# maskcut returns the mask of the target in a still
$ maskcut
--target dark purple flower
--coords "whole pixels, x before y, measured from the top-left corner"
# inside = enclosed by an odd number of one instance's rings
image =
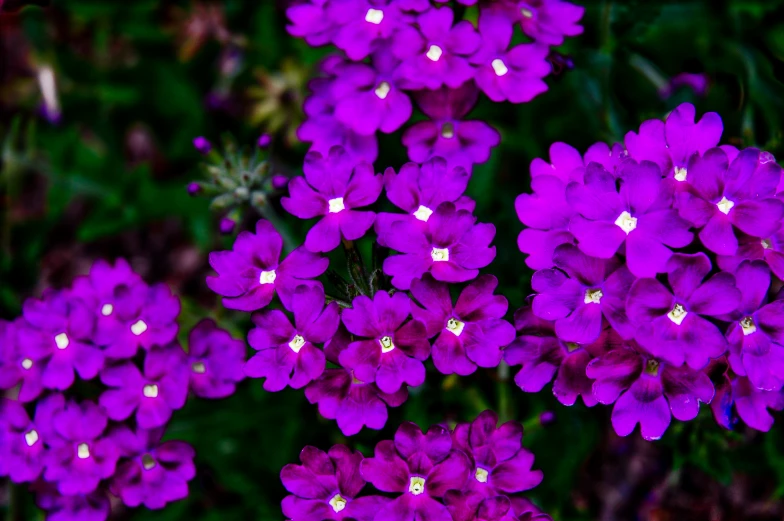
[[[389,499],[381,496],[368,496],[357,498],[365,484],[365,480],[360,476],[360,464],[363,459],[362,453],[354,451],[343,445],[335,445],[326,453],[314,447],[305,447],[300,454],[302,465],[288,464],[282,470],[280,476],[284,486],[290,493],[282,502],[282,509],[285,516],[300,521],[348,520],[363,521],[372,521],[379,510]]]
[[[734,272],[743,260],[764,260],[776,276],[780,279],[784,279],[784,230],[780,229],[767,238],[763,239],[745,234],[736,230],[736,235],[738,246],[736,253],[730,256],[718,255],[716,260],[718,265],[722,270]]]
[[[735,311],[740,303],[741,294],[736,287],[736,279],[731,273],[721,272],[703,281],[711,270],[710,261],[705,254],[674,254],[667,264],[668,279],[671,290],[654,278],[637,279],[632,286],[627,299],[627,313],[630,320],[637,325],[636,340],[652,355],[676,366],[686,363],[693,369],[700,369],[706,366],[711,358],[719,357],[727,350],[727,342],[719,328],[704,317],[720,316]]]
[[[265,310],[253,316],[256,327],[249,332],[248,339],[250,345],[258,351],[245,365],[245,374],[255,378],[266,378],[263,389],[273,392],[279,391],[288,386],[297,389],[303,387],[320,376],[324,371],[326,364],[325,354],[314,344],[322,344],[334,336],[340,323],[337,304],[333,302],[325,306],[325,298],[323,288],[300,286],[295,291],[291,303],[295,325],[293,327],[285,313],[279,310]]]
[[[334,36],[338,26],[333,19],[326,14],[330,3],[341,5],[340,0],[316,0],[297,3],[289,6],[285,12],[292,24],[287,26],[287,30],[291,35],[302,38],[311,46],[321,46],[330,42]]]
[[[347,349],[340,353],[339,360],[342,366],[353,371],[356,378],[364,382],[375,382],[381,391],[387,393],[394,393],[400,390],[403,385],[418,386],[424,382],[425,372],[423,361],[427,359],[430,349],[424,324],[416,319],[406,321],[410,315],[410,301],[405,293],[398,292],[391,296],[386,292],[378,291],[372,300],[365,296],[357,296],[352,303],[353,307],[342,311],[342,321],[348,331],[354,335],[362,338],[350,343]]]
[[[630,271],[637,277],[652,277],[665,271],[665,266],[672,253],[670,249],[684,247],[690,243],[693,237],[686,222],[671,208],[673,188],[672,181],[662,179],[660,169],[654,164],[649,162],[637,163],[629,161],[620,166],[618,179],[596,163],[590,164],[585,171],[584,185],[577,182],[570,183],[566,191],[567,200],[579,214],[571,219],[569,229],[577,239],[580,250],[589,256],[608,259],[614,256],[621,246],[625,245],[626,262]]]
[[[612,350],[591,362],[586,369],[587,377],[594,379],[593,392],[599,402],[605,404],[615,403],[612,415],[612,423],[617,435],[626,436],[634,430],[636,423],[640,424],[642,437],[647,440],[659,439],[669,426],[672,416],[681,421],[692,420],[698,415],[700,402],[709,404],[714,394],[714,387],[709,377],[703,372],[693,370],[685,366],[677,367],[631,349],[622,348]]]
[[[354,61],[359,61],[367,57],[381,41],[391,36],[405,20],[405,16],[401,12],[401,8],[395,0],[366,0],[336,1],[326,2],[327,16],[334,20],[338,28],[332,40],[337,47],[345,51],[347,56]]]
[[[219,226],[219,232],[224,235],[228,235],[232,234],[237,224],[235,220],[231,218],[225,217],[220,219]]]
[[[120,452],[111,438],[104,435],[107,424],[107,417],[99,406],[94,403],[86,401],[79,404],[73,401],[68,401],[63,408],[55,413],[52,421],[58,439],[46,441],[50,448],[47,452],[44,479],[50,482],[56,482],[58,490],[62,495],[89,494],[96,489],[100,481],[113,475]]]
[[[503,319],[508,307],[507,299],[500,295],[492,295],[498,284],[497,279],[490,275],[481,276],[464,289],[453,307],[448,285],[435,280],[427,273],[421,280],[415,279],[411,285],[411,294],[424,309],[412,303],[411,309],[413,316],[424,324],[428,337],[438,336],[432,347],[432,357],[436,367],[441,373],[466,375],[474,372],[477,367],[496,367],[501,361],[503,348],[515,338],[514,327]]]
[[[411,221],[398,221],[392,224],[383,238],[383,243],[402,254],[389,257],[383,262],[383,272],[393,277],[391,282],[397,289],[405,290],[409,288],[412,280],[428,272],[437,280],[445,282],[463,282],[471,280],[478,275],[478,270],[490,264],[495,257],[495,247],[489,246],[495,235],[495,227],[491,224],[475,223],[476,219],[471,213],[465,210],[458,210],[453,203],[445,202],[438,206],[428,220],[425,227]]]
[[[670,97],[681,87],[688,87],[693,91],[696,96],[702,97],[706,95],[709,84],[709,77],[703,73],[688,73],[684,72],[676,75],[671,78],[664,87],[660,89],[659,94],[662,98],[666,99]]]
[[[467,58],[477,50],[480,44],[481,38],[470,22],[462,20],[453,25],[454,11],[448,7],[428,9],[417,17],[415,25],[403,25],[395,34],[392,40],[392,49],[396,56],[403,60],[399,72],[401,77],[406,80],[407,87],[417,89],[437,89],[445,85],[452,88],[456,88],[473,78],[474,71]]]
[[[45,463],[45,444],[49,443],[54,436],[52,423],[52,416],[59,410],[63,408],[65,401],[61,394],[52,394],[38,402],[35,415],[35,420],[31,421],[23,406],[19,402],[7,399],[0,399],[0,476],[8,476],[12,482],[19,483],[35,481],[41,473]]]
[[[708,249],[720,255],[735,255],[739,246],[735,230],[741,231],[745,234],[766,241],[780,229],[784,211],[784,202],[773,196],[781,177],[781,169],[770,155],[753,148],[743,149],[730,165],[723,149],[713,148],[702,156],[694,155],[688,163],[688,189],[678,194],[678,207],[680,215],[695,226],[702,229],[699,234],[700,241]]]
[[[448,430],[440,426],[432,426],[424,436],[416,425],[408,423],[398,429],[394,441],[388,440],[379,442],[376,446],[374,456],[363,460],[360,467],[361,476],[382,492],[400,494],[377,513],[374,521],[412,521],[423,519],[434,521],[452,521],[448,509],[436,498],[441,498],[450,490],[461,490],[471,475],[471,462],[464,452],[452,448],[452,440]]]
[[[45,342],[20,342],[18,336],[20,328],[29,328],[24,319],[20,317],[14,322],[0,321],[0,339],[3,347],[0,351],[0,389],[6,390],[14,388],[21,383],[18,398],[21,402],[29,402],[38,397],[43,389],[42,377],[45,361],[51,352],[50,346]],[[33,333],[28,333],[25,337],[30,337]],[[37,334],[33,338],[38,339]]]
[[[114,421],[122,421],[134,414],[140,428],[149,429],[163,426],[168,422],[173,411],[183,407],[187,398],[188,384],[188,376],[185,353],[179,345],[173,344],[165,347],[152,349],[146,353],[143,375],[133,363],[127,362],[108,367],[101,372],[101,381],[110,388],[100,395],[100,403],[105,409],[108,416]]]
[[[123,453],[123,458],[111,480],[110,487],[112,493],[122,499],[123,503],[131,508],[142,505],[150,509],[161,509],[168,503],[186,498],[188,494],[187,482],[195,477],[194,450],[189,444],[181,441],[172,441],[160,442],[164,429],[144,430],[140,428],[135,433],[122,426],[113,433],[113,438]]]
[[[565,36],[573,37],[582,34],[583,28],[578,24],[584,13],[584,7],[575,5],[561,0],[514,0],[512,4],[520,14],[520,23],[524,33],[540,43],[551,45],[560,45],[563,41]]]
[[[329,263],[328,259],[308,251],[302,247],[295,249],[281,263],[279,260],[282,248],[282,239],[269,221],[259,220],[256,225],[256,234],[244,231],[237,236],[232,251],[210,252],[209,262],[219,275],[207,277],[207,284],[213,292],[223,296],[224,307],[246,311],[252,311],[264,308],[269,304],[276,293],[287,308],[290,306],[291,296],[298,285],[320,285],[320,282],[307,280],[318,276],[325,272]]]
[[[732,429],[734,424],[737,420],[732,413],[733,404],[737,414],[744,423],[754,429],[764,432],[769,431],[773,424],[774,419],[767,409],[779,411],[784,410],[784,392],[780,390],[774,391],[758,390],[747,377],[725,375],[716,390],[716,394],[711,404],[714,417],[719,425],[727,429]]]
[[[193,145],[196,150],[200,153],[204,155],[208,154],[211,151],[212,147],[211,143],[203,136],[200,136],[193,139]]]
[[[558,337],[567,342],[590,343],[599,338],[603,328],[603,316],[621,337],[628,339],[634,337],[635,329],[626,316],[625,301],[635,277],[616,258],[604,259],[587,256],[574,245],[564,244],[557,247],[552,258],[557,269],[538,270],[531,279],[532,289],[538,293],[533,300],[533,312],[540,318],[555,321],[555,332]]]
[[[189,195],[194,196],[198,195],[202,190],[202,189],[201,185],[197,182],[192,182],[187,185],[187,191]]]
[[[264,133],[259,136],[259,137],[257,141],[257,146],[262,149],[266,149],[267,148],[271,145],[272,141],[272,136],[268,133]]]
[[[187,366],[190,371],[190,388],[197,397],[214,399],[226,397],[234,393],[236,386],[244,377],[243,369],[246,352],[244,340],[234,339],[228,331],[218,328],[214,321],[210,319],[203,319],[190,331],[188,339]]]
[[[36,491],[36,504],[42,509],[46,511],[46,521],[105,521],[109,516],[111,509],[110,500],[105,490],[99,489],[87,494],[63,495],[52,485],[40,480],[34,487]]]
[[[346,240],[355,240],[361,238],[373,224],[376,214],[371,211],[358,211],[357,209],[374,203],[379,196],[383,186],[383,178],[379,175],[375,175],[371,164],[357,160],[340,147],[333,147],[326,158],[317,152],[309,152],[306,156],[303,169],[305,176],[293,178],[289,184],[290,196],[281,198],[281,203],[288,212],[302,219],[321,218],[308,232],[305,242],[305,247],[312,252],[328,252],[338,247],[342,238]]]

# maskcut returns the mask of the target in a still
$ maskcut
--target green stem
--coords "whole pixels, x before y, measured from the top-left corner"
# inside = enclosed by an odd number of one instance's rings
[[[348,269],[348,271],[353,283],[362,295],[372,296],[369,283],[369,278],[366,272],[361,256],[357,250],[353,241],[343,239],[342,242],[345,252]]]
[[[509,386],[510,367],[503,361],[501,361],[497,370],[498,381],[497,385],[498,397],[498,412],[500,422],[505,422],[514,419],[514,414]]]
[[[328,305],[331,302],[336,302],[340,307],[345,308],[352,308],[351,304],[341,299],[334,297],[330,295],[325,295],[325,298]]]

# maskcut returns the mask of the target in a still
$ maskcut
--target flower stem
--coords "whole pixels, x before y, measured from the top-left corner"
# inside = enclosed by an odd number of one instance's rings
[[[369,278],[366,272],[361,256],[357,250],[353,241],[343,239],[342,242],[345,252],[348,269],[349,274],[353,283],[361,294],[372,297],[371,286],[369,283]]]

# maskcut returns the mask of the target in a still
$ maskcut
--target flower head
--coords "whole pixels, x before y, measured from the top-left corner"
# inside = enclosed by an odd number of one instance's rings
[[[198,396],[204,398],[222,398],[233,394],[237,383],[244,378],[243,367],[246,352],[244,342],[231,337],[230,333],[217,327],[214,321],[210,319],[203,319],[190,331],[188,339],[187,366],[190,372],[190,389]]]
[[[15,483],[31,482],[36,480],[41,473],[46,461],[46,445],[55,442],[55,435],[52,423],[52,416],[64,406],[64,397],[60,394],[52,394],[41,400],[37,405],[34,420],[30,419],[24,408],[19,402],[7,399],[0,400],[0,456],[0,476],[7,476]]]
[[[721,383],[716,389],[716,393],[711,405],[712,411],[718,424],[727,429],[731,429],[739,417],[745,424],[754,429],[764,432],[769,431],[773,424],[774,420],[768,409],[779,411],[784,410],[784,393],[780,390],[772,391],[757,389],[748,378],[742,376],[724,375]]]

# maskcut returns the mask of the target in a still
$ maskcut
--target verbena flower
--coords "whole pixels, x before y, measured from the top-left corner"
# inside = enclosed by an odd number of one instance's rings
[[[396,0],[355,0],[353,1],[332,1],[327,4],[326,15],[336,22],[337,29],[332,42],[339,48],[345,51],[347,56],[352,60],[357,61],[366,58],[381,41],[392,36],[395,32],[405,21],[406,17],[401,11],[401,7]]]
[[[717,255],[716,261],[719,267],[726,271],[734,272],[743,260],[764,260],[778,279],[784,279],[784,230],[780,229],[766,239],[750,236],[736,230],[738,247],[734,256]]]
[[[584,13],[584,7],[575,5],[561,0],[512,0],[510,3],[520,15],[519,21],[524,33],[538,42],[554,45],[560,45],[563,41],[565,36],[576,36],[582,34],[583,28],[578,24]]]
[[[236,384],[244,378],[243,368],[246,351],[244,341],[233,338],[228,332],[217,327],[214,321],[210,319],[202,319],[190,332],[188,338],[187,366],[190,372],[190,388],[196,396],[204,398],[222,398],[233,394],[236,388]]]
[[[46,521],[105,521],[109,516],[111,509],[110,500],[106,491],[102,489],[86,494],[68,495],[63,495],[56,490],[56,488],[44,482],[38,482],[33,486],[36,490],[36,504],[42,509],[46,511]]]
[[[0,389],[7,390],[20,385],[18,399],[23,402],[29,402],[38,397],[43,390],[42,371],[45,366],[42,362],[49,356],[50,350],[46,343],[32,342],[20,343],[18,330],[22,327],[27,327],[22,317],[13,322],[0,320],[0,339],[3,343],[3,348],[0,352]]]
[[[64,406],[65,400],[61,394],[51,394],[37,403],[34,420],[30,419],[24,407],[17,401],[6,399],[0,400],[0,476],[7,476],[15,483],[31,482],[36,480],[40,475],[46,462],[46,444],[54,442],[55,435],[51,417]]]
[[[732,429],[738,417],[748,426],[757,430],[765,432],[769,431],[773,424],[774,420],[768,409],[779,411],[784,410],[784,391],[770,391],[757,389],[747,377],[724,375],[721,382],[716,389],[716,394],[711,404],[714,417],[719,425],[727,429]]]

